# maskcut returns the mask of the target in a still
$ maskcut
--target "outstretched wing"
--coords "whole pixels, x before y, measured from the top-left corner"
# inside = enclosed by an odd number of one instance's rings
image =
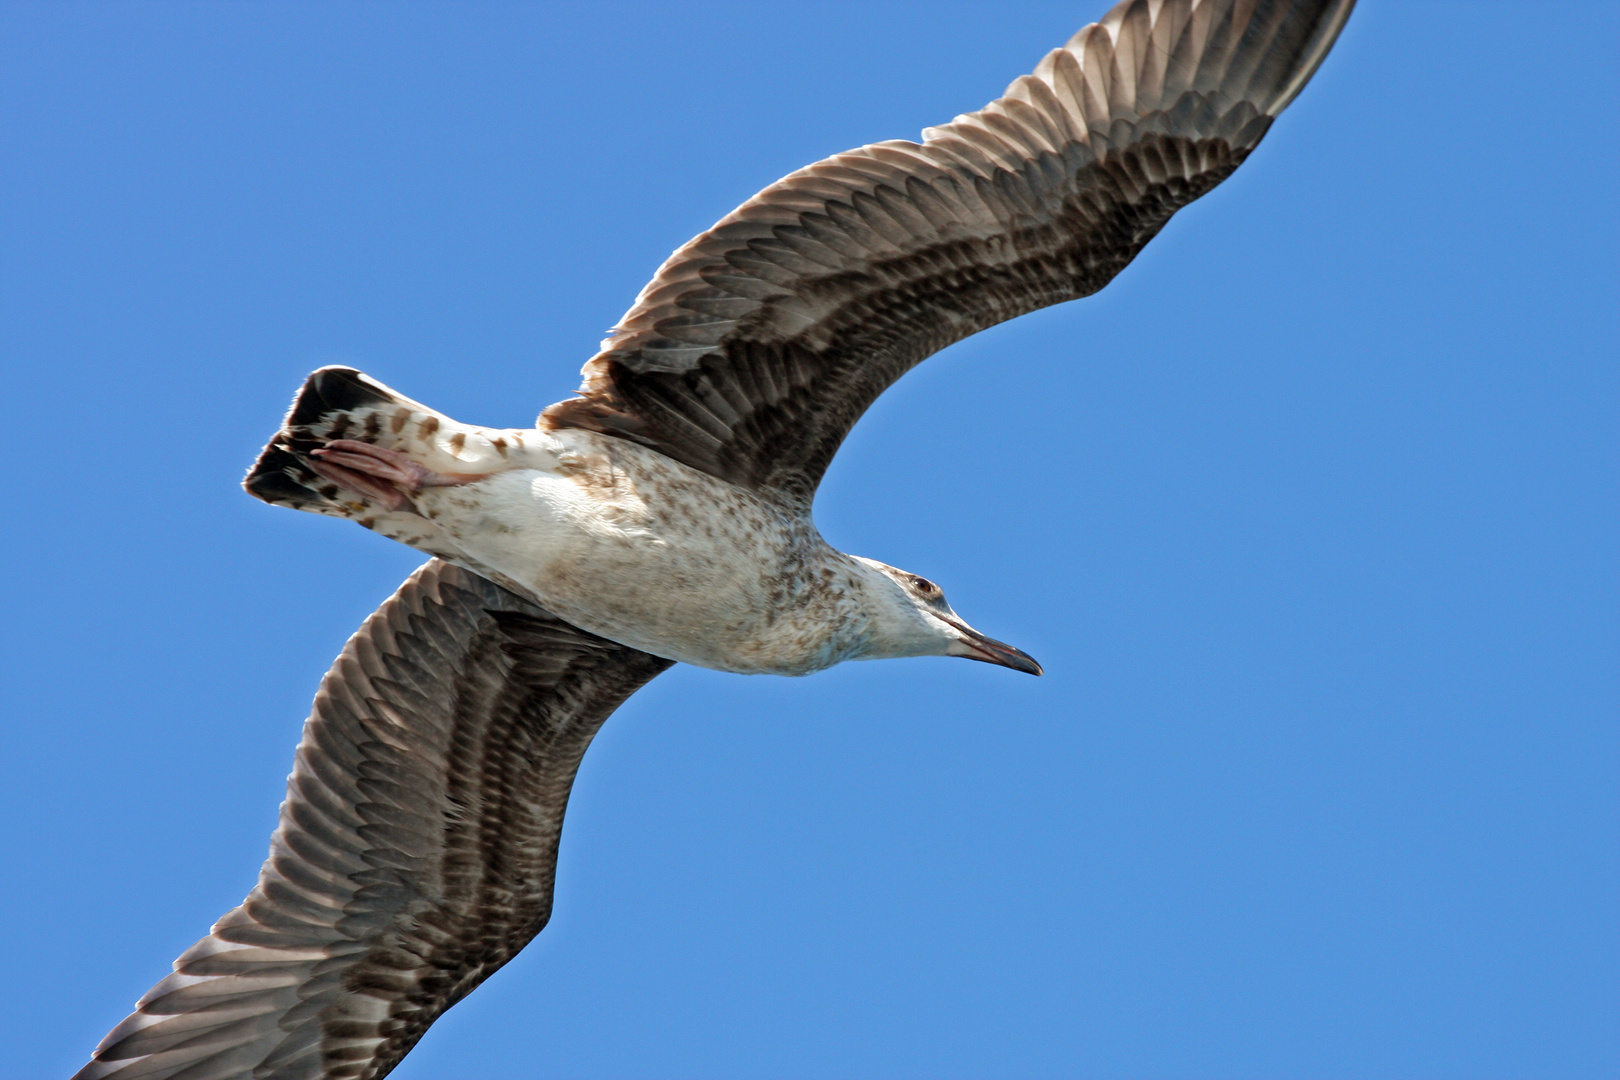
[[[1125,0],[980,111],[924,132],[924,142],[894,141],[872,144],[810,165],[765,189],[669,258],[585,370],[581,396],[547,408],[541,422],[626,437],[724,479],[806,505],[847,431],[883,390],[928,355],[985,327],[1043,306],[1091,294],[1112,279],[1178,210],[1215,186],[1240,164],[1319,65],[1351,11],[1353,0]]]
[[[272,1078],[294,1080],[382,1077],[438,1016],[519,951],[545,924],[550,914],[557,849],[566,802],[582,753],[616,706],[672,662],[591,635],[474,574],[435,560],[416,573],[354,635],[323,682],[301,739],[270,855],[250,896],[185,953],[105,1040],[75,1080]]]

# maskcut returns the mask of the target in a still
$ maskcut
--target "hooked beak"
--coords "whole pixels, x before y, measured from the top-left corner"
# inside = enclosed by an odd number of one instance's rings
[[[962,635],[950,655],[991,663],[1036,676],[1044,674],[1041,665],[1025,652],[1007,644],[990,638],[955,620],[946,620]]]

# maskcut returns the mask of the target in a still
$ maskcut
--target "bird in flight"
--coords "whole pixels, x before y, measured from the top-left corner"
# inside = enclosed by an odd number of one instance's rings
[[[907,141],[879,142],[814,163],[769,186],[666,260],[585,369],[578,395],[544,409],[533,429],[490,429],[457,422],[347,367],[312,373],[244,485],[267,503],[349,519],[433,556],[352,637],[322,683],[300,740],[269,856],[252,893],[184,954],[103,1042],[75,1080],[376,1079],[391,1071],[437,1017],[517,953],[548,922],[564,806],[585,749],[611,711],[676,661],[732,672],[804,675],[847,660],[928,655],[960,656],[1040,675],[1033,658],[968,626],[927,578],[829,547],[810,514],[818,482],[852,425],[888,385],[940,348],[1016,315],[1096,292],[1120,272],[1176,212],[1233,173],[1317,69],[1349,16],[1354,0],[1124,0],[983,108]]]

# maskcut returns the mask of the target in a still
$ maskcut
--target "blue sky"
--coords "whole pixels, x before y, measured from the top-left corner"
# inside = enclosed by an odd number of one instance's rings
[[[646,1077],[1601,1077],[1620,1073],[1616,503],[1616,10],[1611,4],[1367,3],[1315,80],[1235,178],[1183,213],[1105,293],[988,331],[931,360],[883,398],[844,446],[816,506],[830,541],[938,579],[966,619],[1042,660],[1045,679],[944,659],[853,664],[801,681],[676,669],[623,707],[588,755],[568,814],[554,923],[520,958],[441,1020],[395,1074],[400,1080]],[[258,505],[236,485],[309,368],[348,362],[462,420],[518,426],[575,386],[577,368],[667,253],[770,180],[832,151],[917,131],[983,104],[1104,6],[1072,3],[863,3],[855,4],[0,4],[4,208],[0,239],[9,500],[3,834],[6,1076],[65,1076],[181,951],[253,885],[312,689],[345,638],[420,558],[354,526]]]

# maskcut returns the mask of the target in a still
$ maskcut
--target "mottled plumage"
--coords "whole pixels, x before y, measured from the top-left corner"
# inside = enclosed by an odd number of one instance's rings
[[[138,1010],[111,1032],[80,1078],[173,1076],[310,1078],[379,1077],[404,1055],[436,1017],[526,944],[549,919],[557,847],[567,795],[585,748],[614,707],[672,662],[585,633],[476,575],[435,560],[414,574],[356,633],[323,681],[303,733],[271,850],[254,891],[176,962],[174,972],[142,997]]]
[[[78,1080],[329,1080],[385,1076],[436,1017],[519,950],[549,918],[558,838],[571,781],[591,737],[618,704],[675,660],[744,673],[804,674],[850,659],[932,654],[964,656],[1039,674],[1032,659],[965,626],[931,581],[828,547],[809,514],[817,483],[850,427],[888,385],[937,349],[1006,318],[1101,289],[1183,207],[1237,169],[1323,60],[1354,0],[1125,0],[984,109],[924,133],[923,142],[883,142],[828,158],[772,185],[672,255],[585,370],[581,395],[547,408],[533,430],[492,430],[461,424],[348,368],[315,372],[245,483],[269,503],[347,518],[435,556],[362,626],[324,680],[301,742],[271,851],[254,892],[196,944],[103,1042]]]
[[[808,502],[843,437],[877,396],[911,367],[948,344],[1008,318],[1097,291],[1125,267],[1176,211],[1217,185],[1245,159],[1322,60],[1349,14],[1352,3],[1138,1],[1118,4],[1100,23],[1086,27],[984,109],[924,132],[924,142],[888,141],[849,151],[804,168],[767,188],[670,256],[584,372],[582,397],[549,407],[543,418],[632,439],[735,483]]]

